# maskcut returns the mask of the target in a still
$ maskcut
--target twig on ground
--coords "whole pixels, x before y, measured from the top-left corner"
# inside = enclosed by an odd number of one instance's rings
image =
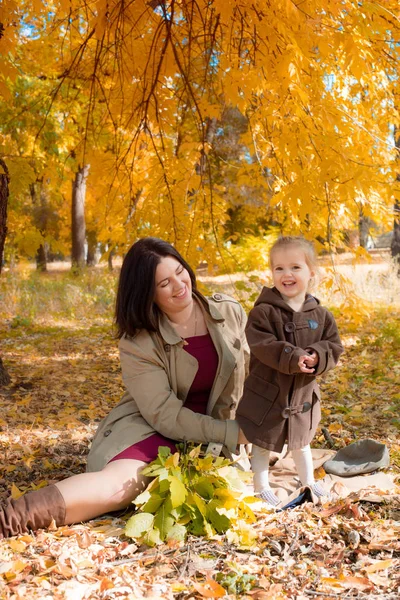
[[[314,596],[322,596],[336,598],[343,598],[343,595],[341,594],[329,593],[325,592],[321,592],[310,590],[304,590],[304,591],[307,595]]]
[[[329,445],[332,449],[336,449],[337,446],[335,442],[331,436],[327,428],[326,427],[322,427],[321,429],[325,439]]]
[[[185,560],[180,570],[178,580],[181,580],[184,576],[186,572],[188,565],[191,552],[191,549],[190,544],[188,544],[186,553]]]
[[[158,551],[153,551],[149,552],[139,552],[133,556],[129,558],[116,560],[111,562],[105,563],[102,564],[102,567],[110,567],[117,566],[134,562],[147,558],[152,558],[156,559],[156,557],[161,553]],[[188,546],[184,546],[180,549],[175,548],[163,551],[162,556],[166,556],[174,553],[178,551],[182,553],[188,549]]]

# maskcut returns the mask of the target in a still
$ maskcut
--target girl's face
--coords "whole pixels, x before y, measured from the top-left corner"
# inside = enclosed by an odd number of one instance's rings
[[[284,248],[279,248],[273,251],[271,258],[271,266],[274,286],[277,288],[285,300],[304,301],[309,285],[311,279],[316,274],[307,264],[305,252],[299,247],[290,245]]]
[[[162,257],[156,269],[155,279],[156,291],[154,300],[159,309],[168,315],[171,315],[181,311],[193,302],[192,295],[192,286],[190,276],[188,272],[177,259],[171,256]]]

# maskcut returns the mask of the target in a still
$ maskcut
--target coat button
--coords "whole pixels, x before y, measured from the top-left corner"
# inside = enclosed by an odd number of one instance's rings
[[[107,429],[104,433],[104,437],[108,437],[112,432],[110,429],[108,431]]]
[[[295,323],[291,322],[287,322],[284,327],[285,331],[290,333],[295,331],[296,327]]]
[[[223,300],[222,299],[222,295],[218,293],[216,293],[213,295],[213,299],[217,301]]]
[[[292,348],[290,347],[285,347],[284,350],[285,353],[290,353],[292,352]]]
[[[171,350],[171,346],[169,344],[165,344],[164,346],[164,350],[167,352],[170,352]]]

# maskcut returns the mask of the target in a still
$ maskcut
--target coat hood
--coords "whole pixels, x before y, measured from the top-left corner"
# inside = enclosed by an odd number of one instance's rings
[[[260,295],[255,303],[255,306],[266,303],[279,308],[283,309],[287,311],[293,311],[293,309],[285,302],[280,293],[275,287],[271,288],[263,287],[262,291]],[[304,305],[301,312],[305,312],[310,310],[314,310],[320,303],[318,299],[307,293]]]

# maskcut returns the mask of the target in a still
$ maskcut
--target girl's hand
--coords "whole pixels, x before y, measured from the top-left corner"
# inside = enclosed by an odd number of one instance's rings
[[[314,351],[307,349],[305,350],[309,353],[306,357],[306,362],[308,366],[309,367],[313,367],[317,365],[319,361],[319,359],[318,354]]]
[[[313,358],[312,356],[307,354],[308,355],[304,355],[300,356],[298,363],[298,366],[301,372],[311,374],[309,373],[314,373],[315,369],[311,366],[317,362],[313,363]],[[312,365],[308,364],[310,358],[311,360]]]

